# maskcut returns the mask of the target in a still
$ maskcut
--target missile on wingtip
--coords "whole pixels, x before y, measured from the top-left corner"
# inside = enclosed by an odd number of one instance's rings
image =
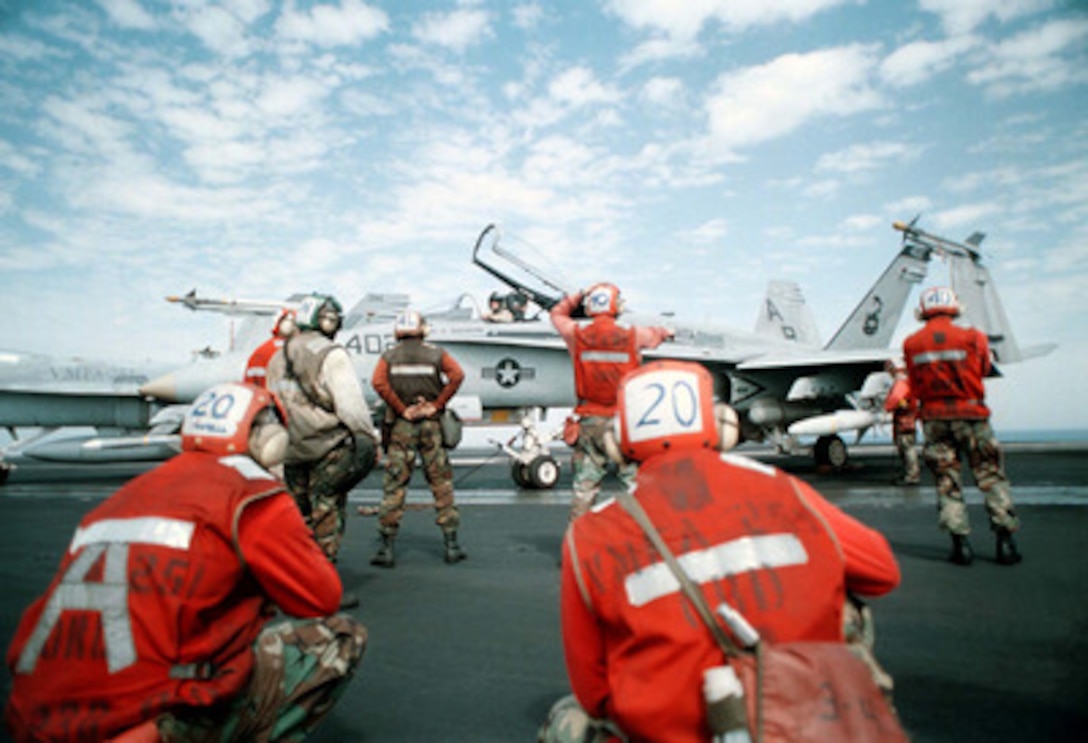
[[[841,410],[833,413],[816,416],[798,421],[789,426],[788,433],[795,436],[819,436],[832,435],[843,432],[864,429],[873,425],[878,419],[872,412],[857,410]]]
[[[217,312],[228,315],[275,315],[286,307],[293,307],[294,303],[288,302],[264,300],[211,298],[198,296],[194,290],[182,296],[170,295],[165,298],[168,303],[180,303],[188,309],[194,311],[204,310]]]

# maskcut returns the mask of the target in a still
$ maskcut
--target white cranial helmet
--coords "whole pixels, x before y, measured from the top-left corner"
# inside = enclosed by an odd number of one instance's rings
[[[415,310],[405,310],[396,316],[394,323],[394,335],[396,339],[400,339],[408,337],[422,337],[426,335],[427,331],[426,323],[421,313]]]
[[[954,318],[960,314],[961,308],[955,293],[950,287],[938,286],[925,289],[920,296],[919,305],[916,313],[919,320],[924,320],[939,315],[948,315]]]

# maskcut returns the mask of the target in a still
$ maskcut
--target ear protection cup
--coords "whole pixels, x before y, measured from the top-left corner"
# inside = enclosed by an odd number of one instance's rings
[[[718,449],[723,452],[729,451],[740,443],[740,429],[739,418],[735,410],[729,405],[717,402],[714,406],[714,414],[720,437]]]
[[[318,329],[324,334],[331,339],[339,332],[343,324],[343,316],[330,314],[325,312],[320,312],[318,319]]]
[[[251,431],[248,444],[249,454],[259,464],[266,469],[270,469],[282,463],[285,457],[289,439],[287,430],[281,423],[275,422],[256,426]]]

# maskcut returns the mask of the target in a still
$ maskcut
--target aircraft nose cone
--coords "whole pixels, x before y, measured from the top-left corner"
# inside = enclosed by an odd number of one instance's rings
[[[149,381],[141,386],[138,391],[140,395],[152,398],[166,402],[175,403],[180,402],[177,392],[177,381],[174,373],[169,373]]]

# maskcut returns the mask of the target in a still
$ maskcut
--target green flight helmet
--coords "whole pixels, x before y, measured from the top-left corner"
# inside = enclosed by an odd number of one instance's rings
[[[297,327],[303,331],[321,330],[319,323],[320,318],[324,314],[335,313],[337,320],[335,330],[333,330],[332,335],[342,326],[343,318],[343,310],[341,304],[331,295],[314,293],[302,300],[297,312]]]

